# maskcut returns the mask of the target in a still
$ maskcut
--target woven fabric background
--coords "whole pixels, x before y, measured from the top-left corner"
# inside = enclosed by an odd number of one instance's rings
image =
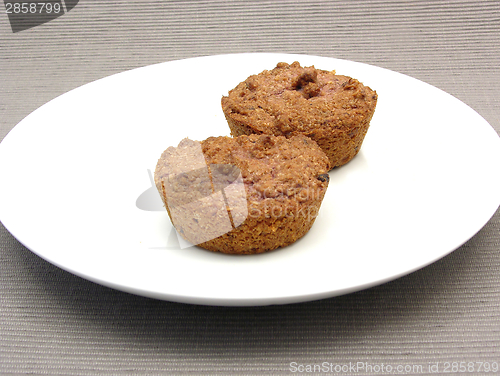
[[[390,374],[381,365],[417,366],[405,374],[431,374],[437,364],[442,372],[448,361],[451,374],[454,362],[500,362],[500,215],[498,211],[485,227],[467,243],[440,261],[398,280],[360,292],[320,301],[282,306],[235,308],[192,306],[139,297],[94,284],[55,267],[24,248],[4,227],[0,225],[0,374],[88,375],[235,374],[305,374],[293,366],[328,363],[345,366],[361,362],[373,367],[362,373],[346,367],[337,374]],[[0,12],[0,140],[26,115],[50,100],[85,83],[132,68],[189,57],[242,52],[274,52],[299,53],[347,59],[376,65],[415,77],[452,94],[476,110],[500,133],[500,1],[479,1],[281,1],[81,1],[69,13],[43,25],[13,34],[6,13]],[[485,367],[474,363],[474,374],[488,374]]]

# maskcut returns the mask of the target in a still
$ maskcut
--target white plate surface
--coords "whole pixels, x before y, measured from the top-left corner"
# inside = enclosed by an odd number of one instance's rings
[[[0,218],[5,227],[26,247],[55,265],[92,281],[131,293],[178,302],[217,305],[262,305],[291,303],[325,298],[357,291],[400,277],[434,262],[460,246],[484,226],[500,205],[500,139],[492,127],[471,108],[443,91],[410,77],[377,67],[343,60],[303,55],[265,54],[237,54],[205,57],[169,62],[120,73],[80,87],[49,102],[22,120],[0,144]],[[356,78],[379,93],[379,103],[361,151],[349,164],[330,172],[331,182],[315,225],[305,237],[291,246],[261,255],[233,256],[209,252],[197,247],[181,249],[149,177],[162,151],[185,137],[198,140],[230,133],[220,106],[220,97],[249,75],[274,67],[278,61],[296,61]]]

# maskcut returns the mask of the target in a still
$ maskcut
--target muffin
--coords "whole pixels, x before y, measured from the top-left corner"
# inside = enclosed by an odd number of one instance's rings
[[[276,68],[249,77],[234,88],[221,100],[222,108],[231,131],[232,136],[255,134],[269,134],[288,137],[301,134],[313,139],[323,150],[328,157],[331,168],[343,165],[352,159],[359,151],[370,124],[377,102],[377,93],[355,79],[346,76],[336,75],[334,71],[319,70],[314,67],[301,67],[299,63],[288,64],[283,62],[277,64]]]
[[[174,226],[180,235],[189,242],[209,250],[232,254],[252,254],[265,252],[294,243],[308,232],[316,218],[329,182],[329,160],[318,145],[308,137],[298,135],[288,138],[263,134],[237,137],[211,137],[203,141],[182,140],[177,147],[171,147],[164,151],[156,166],[155,183]]]

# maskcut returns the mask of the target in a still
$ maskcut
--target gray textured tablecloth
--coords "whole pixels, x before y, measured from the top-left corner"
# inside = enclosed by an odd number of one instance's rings
[[[97,375],[216,374],[310,374],[309,370],[326,374],[430,374],[434,372],[489,374],[486,368],[500,362],[500,216],[498,211],[485,227],[467,243],[440,261],[398,280],[357,293],[314,302],[281,306],[236,308],[193,306],[149,299],[120,292],[87,281],[51,265],[22,246],[4,227],[0,225],[0,374]],[[443,89],[472,107],[500,133],[500,1],[351,1],[347,2],[271,1],[81,1],[68,13],[48,23],[13,34],[5,11],[0,12],[0,139],[32,111],[57,96],[96,79],[141,66],[188,57],[241,52],[280,52],[309,54],[360,61],[404,73]]]

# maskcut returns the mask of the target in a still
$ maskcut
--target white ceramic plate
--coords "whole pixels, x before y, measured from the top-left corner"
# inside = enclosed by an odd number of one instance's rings
[[[22,120],[0,144],[0,220],[21,243],[40,256],[61,268],[95,282],[131,293],[178,302],[217,305],[262,305],[291,303],[330,297],[363,289],[400,277],[434,262],[460,246],[485,225],[500,205],[500,139],[488,123],[468,106],[440,90],[410,77],[373,66],[336,59],[301,55],[267,54],[237,54],[180,60],[128,71],[90,83],[54,99]],[[186,137],[201,140],[213,135],[230,135],[220,104],[221,96],[249,75],[274,67],[278,61],[294,61],[354,77],[379,92],[379,103],[361,151],[349,164],[330,172],[331,182],[315,225],[305,237],[291,246],[261,255],[233,256],[209,252],[197,247],[181,249],[157,194],[151,183],[150,174],[163,150]]]

